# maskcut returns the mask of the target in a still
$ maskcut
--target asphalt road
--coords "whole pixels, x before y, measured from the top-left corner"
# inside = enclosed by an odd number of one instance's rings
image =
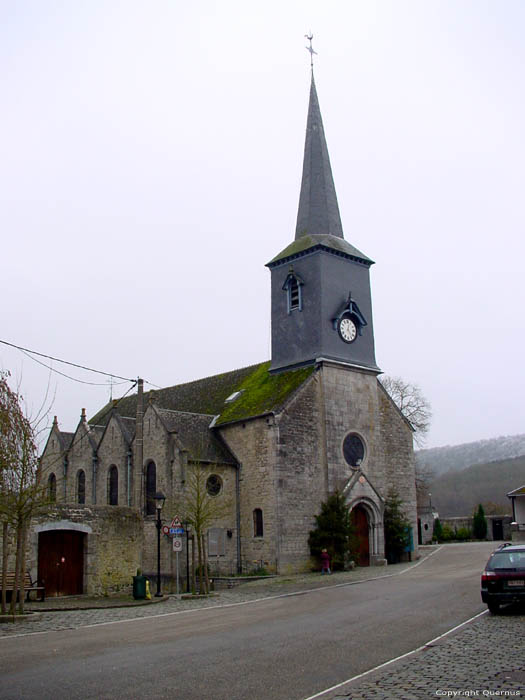
[[[0,652],[0,698],[56,700],[83,698],[172,698],[194,700],[212,697],[216,700],[300,700],[418,647],[484,609],[479,596],[479,576],[493,543],[448,546],[401,575],[242,605],[156,616],[136,620],[1,640]]]

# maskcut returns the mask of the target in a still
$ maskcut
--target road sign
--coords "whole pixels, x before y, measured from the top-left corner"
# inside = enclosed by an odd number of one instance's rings
[[[164,535],[168,535],[170,531],[170,528],[166,525],[165,524],[162,528],[162,532]]]
[[[176,552],[181,552],[183,548],[183,542],[181,538],[179,537],[174,537],[173,540],[173,551]]]
[[[184,534],[184,528],[180,527],[170,527],[169,529],[169,533],[171,536],[180,535]]]
[[[171,526],[173,528],[181,527],[182,525],[182,523],[179,517],[177,516],[176,516],[172,519]]]

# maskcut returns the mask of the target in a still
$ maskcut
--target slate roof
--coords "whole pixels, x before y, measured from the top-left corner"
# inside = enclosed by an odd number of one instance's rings
[[[322,249],[332,253],[344,255],[365,264],[369,266],[375,263],[372,260],[344,239],[329,235],[304,235],[297,239],[289,245],[270,261],[266,266],[271,267],[278,263],[285,263],[292,259],[311,252],[315,249]]]
[[[165,409],[157,409],[160,417],[169,431],[174,432],[184,448],[188,450],[190,459],[206,462],[212,462],[224,464],[235,464],[236,460],[221,440],[214,432],[209,430],[210,425],[214,417],[209,415],[173,411]]]
[[[329,234],[343,239],[343,232],[335,188],[314,79],[312,71],[303,165],[303,169],[295,239],[305,235],[316,235]]]
[[[73,441],[75,433],[65,432],[61,431],[57,431],[58,438],[60,442],[61,451],[67,451],[70,447]]]
[[[211,423],[212,417],[216,417],[215,426],[247,419],[279,410],[314,370],[313,366],[273,374],[269,373],[270,361],[187,383],[144,393],[144,407],[151,395],[157,408],[183,413],[207,415]],[[132,418],[136,417],[137,394],[124,397],[115,404],[115,408],[121,416]],[[88,422],[94,425],[105,424],[109,420],[111,404],[108,404]],[[225,403],[226,399],[237,391],[241,392],[237,399],[229,403]]]

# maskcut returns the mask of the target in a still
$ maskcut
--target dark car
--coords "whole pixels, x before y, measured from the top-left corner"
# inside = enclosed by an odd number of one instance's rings
[[[481,600],[486,603],[490,611],[494,614],[499,613],[501,604],[514,603],[525,603],[525,544],[504,544],[492,553],[481,576]]]

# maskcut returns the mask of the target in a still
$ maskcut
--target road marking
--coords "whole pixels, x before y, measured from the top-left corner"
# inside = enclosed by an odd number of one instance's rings
[[[442,549],[443,544],[416,563],[402,570],[381,576],[372,577],[356,581],[352,581],[309,589],[259,598],[251,600],[197,608],[193,608],[189,610],[182,610],[111,621],[94,623],[71,628],[66,628],[58,630],[48,630],[0,636],[0,642],[6,639],[10,639],[72,630],[125,623],[135,622],[171,616],[194,613],[200,611],[222,609],[257,603],[265,601],[298,596],[328,590],[334,588],[351,586],[401,575],[416,568]],[[45,610],[39,614],[45,614]]]
[[[406,658],[421,651],[466,625],[469,624],[478,618],[488,613],[488,610],[484,610],[467,620],[426,643],[413,650],[392,659],[340,683],[306,698],[303,700],[314,700],[323,696],[330,692],[337,690],[352,682],[365,677],[398,661]]]

